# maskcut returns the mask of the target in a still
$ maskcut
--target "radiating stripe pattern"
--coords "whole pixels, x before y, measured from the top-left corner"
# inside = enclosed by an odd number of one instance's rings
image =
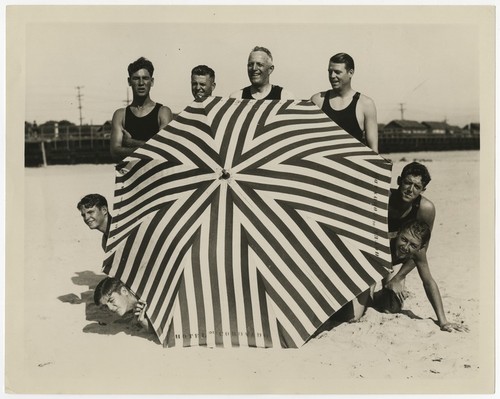
[[[142,300],[148,303],[147,315],[164,346],[253,347],[300,347],[336,311],[385,275],[390,267],[390,252],[387,231],[387,207],[392,165],[342,130],[309,101],[240,100],[212,97],[202,102],[193,102],[166,128],[117,166],[112,224],[103,267],[104,272],[120,279]]]

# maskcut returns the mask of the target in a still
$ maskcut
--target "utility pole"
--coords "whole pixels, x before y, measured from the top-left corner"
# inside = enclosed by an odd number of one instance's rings
[[[398,103],[400,104],[401,120],[404,120],[404,112],[405,108],[403,107],[404,105],[404,103]]]
[[[81,91],[79,90],[84,88],[84,86],[77,86],[76,88],[78,93],[77,94],[78,104],[79,112],[80,126],[82,126],[82,109],[81,100],[83,96],[80,92]]]
[[[85,87],[83,86],[78,86],[76,87],[78,95],[77,93],[77,95],[79,112],[80,119],[79,130],[79,143],[81,147],[81,138],[82,120],[82,111],[81,98],[84,96],[80,93],[80,89],[82,89]]]

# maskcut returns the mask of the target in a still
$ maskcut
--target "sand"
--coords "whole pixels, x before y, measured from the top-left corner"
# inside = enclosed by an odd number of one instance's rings
[[[481,356],[484,332],[488,327],[481,316],[479,273],[492,265],[480,264],[479,211],[479,151],[437,152],[386,155],[394,162],[393,177],[397,176],[406,162],[416,159],[424,162],[431,170],[432,180],[425,195],[435,203],[437,216],[428,256],[432,273],[440,288],[448,321],[464,321],[471,330],[467,333],[443,333],[435,323],[436,317],[426,297],[417,272],[412,272],[407,279],[407,287],[411,293],[402,314],[381,314],[370,307],[359,322],[341,325],[320,335],[298,350],[228,349],[186,348],[166,349],[137,330],[133,323],[112,316],[92,304],[93,288],[103,276],[100,269],[103,254],[100,245],[100,233],[89,230],[82,222],[75,205],[83,195],[94,191],[112,199],[114,179],[113,165],[80,165],[25,169],[25,260],[14,266],[24,272],[16,303],[22,308],[14,320],[7,320],[7,332],[20,331],[7,344],[8,349],[16,346],[7,366],[6,386],[7,392],[46,393],[188,393],[235,392],[266,393],[456,392],[467,393],[487,390],[493,371]]]

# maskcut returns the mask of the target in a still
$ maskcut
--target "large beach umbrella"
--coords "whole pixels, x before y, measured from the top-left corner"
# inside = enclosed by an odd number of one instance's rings
[[[391,164],[339,128],[310,101],[290,101],[241,100],[212,97],[202,102],[194,102],[163,130],[117,166],[113,217],[103,269],[107,274],[119,278],[142,300],[148,303],[147,314],[163,346],[258,347],[300,347],[335,312],[385,275],[390,265],[390,253],[387,232],[387,209],[391,172]]]

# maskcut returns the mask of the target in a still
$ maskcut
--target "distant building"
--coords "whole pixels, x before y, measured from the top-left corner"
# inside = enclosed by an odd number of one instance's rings
[[[385,125],[383,130],[385,134],[423,134],[428,132],[428,128],[422,124],[416,121],[408,120],[394,120]]]
[[[433,134],[446,134],[448,126],[446,122],[440,122],[424,121],[423,120],[422,125],[426,126],[428,130],[428,133]]]
[[[465,126],[464,126],[463,130],[465,130],[471,134],[474,135],[479,135],[480,133],[480,124],[478,123],[471,123]]]
[[[107,120],[105,123],[100,126],[97,130],[99,132],[111,132],[112,122],[111,120]]]
[[[379,134],[383,134],[384,133],[384,129],[386,125],[382,123],[378,123],[378,132]]]
[[[465,135],[469,134],[469,132],[464,130],[458,126],[454,125],[448,125],[446,133],[448,134],[455,135]]]

